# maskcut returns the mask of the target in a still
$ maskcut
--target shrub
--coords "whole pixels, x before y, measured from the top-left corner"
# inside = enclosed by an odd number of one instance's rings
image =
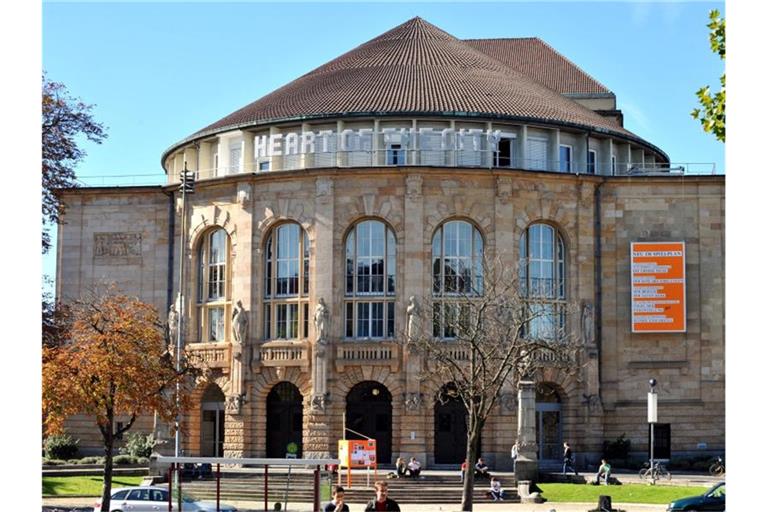
[[[63,465],[67,464],[67,461],[58,459],[44,459],[43,463],[46,465],[50,465],[54,466]]]
[[[89,456],[83,458],[79,460],[78,464],[88,465],[93,464],[104,464],[104,457],[102,456]]]
[[[625,438],[625,433],[623,433],[614,441],[603,441],[603,455],[607,460],[624,459],[628,458],[631,447],[631,441]]]
[[[64,460],[76,458],[78,451],[78,446],[79,440],[74,440],[69,436],[65,434],[63,435],[52,435],[46,438],[44,444],[44,449],[45,457],[49,459],[55,459]]]
[[[131,455],[118,455],[113,458],[113,462],[115,465],[119,465],[136,464],[137,458]]]
[[[120,453],[124,455],[129,455],[135,458],[144,457],[148,458],[151,454],[156,444],[156,441],[153,434],[149,434],[145,435],[137,432],[135,433],[127,433],[124,445],[120,449]]]

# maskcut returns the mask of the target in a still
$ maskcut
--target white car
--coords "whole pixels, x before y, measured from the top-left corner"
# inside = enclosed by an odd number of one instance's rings
[[[168,510],[168,489],[163,487],[143,486],[141,487],[120,488],[112,490],[110,507],[109,512],[151,512]],[[216,503],[201,501],[186,493],[182,493],[182,512],[217,512]],[[223,512],[238,512],[235,507],[220,503],[218,511]],[[94,507],[94,512],[103,512],[100,498]],[[173,497],[172,510],[177,510],[177,498]]]

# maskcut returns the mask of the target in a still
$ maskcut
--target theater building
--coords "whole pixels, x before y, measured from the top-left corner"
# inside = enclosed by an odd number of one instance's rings
[[[184,452],[195,456],[283,457],[288,442],[297,442],[302,456],[334,455],[344,426],[377,439],[379,462],[388,463],[398,456],[415,456],[430,466],[462,462],[466,411],[456,402],[435,400],[446,383],[430,381],[423,361],[400,344],[410,296],[421,302],[448,299],[466,282],[482,279],[482,259],[495,258],[512,267],[527,261],[524,279],[553,282],[548,311],[556,323],[562,303],[576,303],[582,314],[564,319],[583,343],[575,359],[553,361],[535,377],[538,454],[543,462],[560,460],[563,440],[571,442],[581,461],[598,459],[604,443],[625,434],[638,457],[648,449],[646,397],[649,377],[659,382],[658,454],[675,456],[724,451],[724,177],[671,163],[665,151],[625,128],[615,94],[538,38],[461,40],[416,17],[325,64],[169,147],[160,158],[169,180],[165,186],[88,187],[61,192],[67,208],[58,236],[57,296],[66,301],[82,295],[92,283],[109,281],[165,312],[176,302],[181,309],[185,345],[206,370],[195,391],[193,408],[185,414]],[[683,244],[682,308],[676,318],[642,316],[657,309],[633,305],[633,284],[632,243]],[[516,437],[515,389],[507,387],[482,435],[482,452],[495,468],[510,468],[509,451]],[[85,446],[98,447],[98,434],[86,417],[72,417],[67,430]],[[185,167],[196,174],[195,189],[182,208],[180,177]],[[137,428],[153,429],[150,415]],[[180,258],[186,270],[180,283]],[[446,336],[438,325],[431,334]]]

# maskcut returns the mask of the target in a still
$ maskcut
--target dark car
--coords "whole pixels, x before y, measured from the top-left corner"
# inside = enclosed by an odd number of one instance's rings
[[[679,499],[672,502],[667,508],[667,512],[690,511],[702,512],[707,511],[712,511],[725,512],[725,482],[720,482],[711,488],[703,495]]]

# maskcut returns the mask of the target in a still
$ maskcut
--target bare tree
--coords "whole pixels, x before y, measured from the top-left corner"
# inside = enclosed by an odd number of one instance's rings
[[[553,362],[575,361],[577,344],[567,330],[567,317],[576,308],[558,297],[558,283],[542,279],[520,283],[513,270],[499,262],[486,261],[481,276],[474,276],[465,268],[451,275],[441,296],[433,296],[425,305],[425,318],[432,318],[432,332],[419,335],[409,332],[404,338],[409,350],[421,354],[426,366],[424,374],[446,392],[438,393],[438,400],[460,399],[468,413],[466,456],[467,461],[462,498],[462,511],[471,511],[474,482],[473,462],[477,459],[480,433],[497,403],[505,385],[514,389],[522,378],[532,376],[540,368]]]

